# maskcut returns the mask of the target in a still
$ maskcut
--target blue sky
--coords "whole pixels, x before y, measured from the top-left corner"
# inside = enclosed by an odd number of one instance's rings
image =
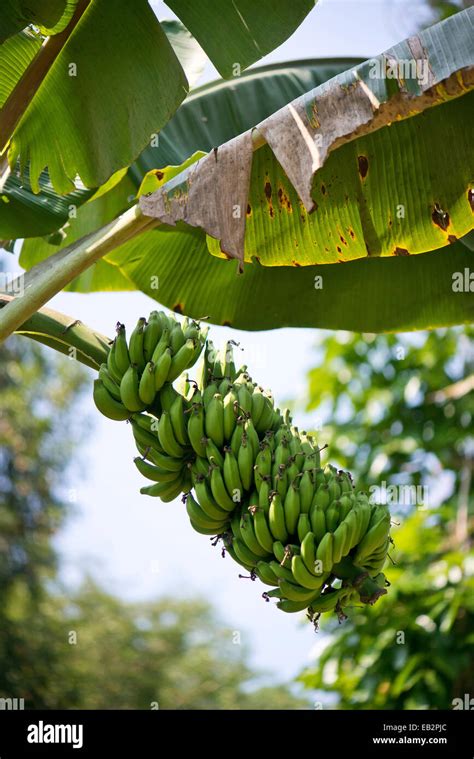
[[[56,540],[62,559],[62,578],[75,584],[87,571],[109,590],[127,599],[146,599],[169,593],[183,596],[202,595],[212,602],[222,620],[241,633],[242,642],[250,647],[254,666],[268,670],[278,681],[295,676],[324,645],[324,635],[318,635],[296,615],[285,615],[260,597],[264,587],[258,582],[238,579],[239,567],[229,559],[223,560],[205,537],[192,532],[183,506],[179,501],[169,504],[138,494],[143,481],[131,462],[136,452],[128,426],[106,420],[95,412],[91,396],[82,402],[79,412],[92,420],[93,426],[83,451],[85,475],[71,483],[74,505],[73,514]],[[288,41],[258,64],[302,58],[345,56],[370,57],[411,34],[427,19],[426,6],[422,3],[400,0],[322,0]],[[242,355],[254,378],[266,387],[271,387],[278,402],[305,394],[305,373],[315,362],[316,331],[288,329],[264,333],[240,333],[225,328],[211,327],[213,343],[221,344],[230,337],[240,341],[246,350]],[[112,334],[117,319],[132,326],[139,316],[147,315],[154,305],[150,299],[139,293],[89,295],[59,294],[51,303],[51,307],[72,315],[106,334]],[[151,2],[159,18],[169,18],[173,15],[162,2]],[[201,83],[216,77],[209,64]],[[296,423],[303,423],[297,414]]]

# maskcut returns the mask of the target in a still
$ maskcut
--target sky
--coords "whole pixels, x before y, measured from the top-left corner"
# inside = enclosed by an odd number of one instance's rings
[[[193,531],[180,500],[169,504],[138,494],[144,482],[131,461],[136,454],[132,434],[126,424],[110,421],[96,413],[91,394],[79,405],[78,412],[93,423],[82,446],[83,473],[70,481],[70,497],[73,513],[55,540],[61,555],[61,577],[66,583],[75,584],[88,572],[108,590],[128,600],[152,599],[160,595],[203,596],[213,604],[220,619],[233,631],[239,631],[241,643],[250,649],[252,665],[280,682],[294,677],[311,661],[315,660],[326,642],[324,635],[318,634],[297,615],[286,615],[261,598],[264,585],[237,577],[241,568],[229,558],[223,559],[207,538]],[[371,57],[415,32],[427,19],[425,4],[402,0],[321,0],[290,39],[256,65],[303,58],[343,56]],[[211,338],[219,346],[231,337],[246,347],[242,355],[255,381],[272,389],[279,405],[289,398],[304,397],[306,372],[317,362],[317,332],[309,329],[284,329],[276,331],[247,333],[211,326]],[[73,315],[100,332],[111,335],[118,319],[131,329],[138,317],[147,315],[157,304],[141,293],[103,293],[87,295],[61,293],[49,303],[52,308]],[[151,2],[160,19],[174,17],[163,2]],[[218,77],[209,63],[199,84]],[[311,419],[296,414],[295,423],[310,427]]]

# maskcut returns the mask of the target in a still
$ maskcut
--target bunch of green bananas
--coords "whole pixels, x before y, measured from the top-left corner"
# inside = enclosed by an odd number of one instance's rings
[[[140,320],[127,345],[124,325],[117,324],[117,336],[95,383],[94,398],[98,409],[111,419],[130,421],[139,455],[135,460],[136,467],[154,484],[141,488],[141,492],[169,502],[184,492],[188,516],[195,531],[222,539],[225,551],[250,573],[250,577],[275,588],[263,594],[266,599],[277,598],[277,607],[289,613],[307,609],[309,617],[317,622],[320,613],[333,610],[342,618],[344,605],[375,602],[386,591],[383,570],[390,544],[390,516],[386,506],[372,505],[364,493],[356,493],[350,475],[329,465],[321,469],[320,450],[312,437],[292,426],[290,415],[275,408],[272,395],[253,383],[245,366],[236,370],[231,341],[220,354],[197,323],[186,320],[181,324],[164,314],[153,312],[148,321]],[[185,371],[195,363],[205,347],[197,382],[189,379]]]

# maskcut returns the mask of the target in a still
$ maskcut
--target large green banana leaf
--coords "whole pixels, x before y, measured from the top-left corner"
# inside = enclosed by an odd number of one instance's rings
[[[88,187],[99,187],[116,171],[129,165],[157,132],[164,126],[185,96],[187,89],[185,74],[147,0],[116,0],[112,3],[108,0],[38,0],[35,7],[20,0],[4,0],[0,13],[1,40],[7,40],[30,24],[37,24],[44,35],[63,33],[64,39],[57,43],[51,37],[34,61],[28,61],[30,80],[24,92],[16,74],[11,74],[11,81],[0,83],[0,91],[10,89],[10,103],[0,118],[1,153],[9,142],[8,158],[13,167],[18,158],[23,168],[29,163],[30,181],[34,192],[39,192],[39,178],[46,167],[55,190],[63,194],[73,191],[76,175]],[[274,0],[258,0],[258,12],[244,0],[221,1],[210,16],[211,4],[201,2],[198,17],[195,4],[190,14],[185,4],[176,3],[176,12],[190,17],[191,26],[196,28],[202,46],[218,66],[228,66],[229,57],[239,63],[241,69],[255,61],[290,35],[314,5],[314,0],[298,0],[275,13]],[[216,45],[215,33],[227,27],[234,29],[232,45]],[[270,20],[266,43],[259,46],[263,16]],[[37,87],[31,102],[27,102],[33,84]],[[24,60],[19,59],[17,69],[22,70]]]
[[[202,0],[191,2],[187,0],[166,0],[166,4],[174,11],[205,49],[220,74],[224,77],[239,76],[241,71],[280,45],[301,23],[314,6],[317,0],[293,0],[289,2],[282,0],[220,0]]]
[[[71,207],[74,212],[95,193],[75,180],[76,189],[67,195],[61,195],[54,190],[47,171],[42,172],[38,181],[40,192],[36,194],[31,187],[28,168],[21,173],[18,161],[3,185],[0,207],[0,240],[43,236],[53,232],[63,226],[69,217]],[[41,45],[40,35],[27,31],[16,35],[8,40],[0,49],[0,106],[4,104],[8,96],[14,88],[21,75],[31,62]],[[200,76],[208,60],[202,49],[184,26],[179,21],[162,21],[161,26],[178,58],[191,86]]]
[[[348,262],[344,265],[264,267],[256,263],[246,266],[243,275],[236,275],[235,264],[208,255],[203,233],[180,224],[176,230],[166,226],[144,234],[105,257],[108,263],[116,266],[138,287],[163,304],[197,317],[208,315],[211,321],[245,329],[265,329],[287,325],[356,329],[367,331],[417,329],[471,321],[473,316],[472,294],[453,291],[453,276],[469,267],[473,254],[453,238],[463,234],[465,212],[458,216],[458,205],[467,204],[472,215],[472,160],[469,154],[464,178],[469,177],[460,195],[454,198],[449,172],[435,172],[439,185],[431,214],[434,230],[450,245],[439,251],[406,257],[407,245],[398,246],[397,256],[370,258]],[[362,200],[369,180],[377,182],[377,163],[368,156],[368,171],[357,150],[358,140],[366,147],[368,138],[381,139],[384,132],[392,130],[394,135],[409,124],[418,124],[409,147],[410,162],[429,138],[425,120],[435,113],[447,113],[448,109],[472,104],[472,95],[458,96],[455,101],[429,109],[413,118],[362,136],[333,151],[322,170],[314,174],[318,180],[323,170],[343,173],[349,155],[355,156]],[[208,130],[212,138],[219,128],[231,130],[233,121],[242,124],[232,108],[232,97],[224,90],[224,127],[217,127],[217,119],[208,117],[206,94],[216,98],[219,85],[201,96],[197,93],[186,102],[168,127],[177,126],[179,149],[183,149],[187,133],[179,126],[179,114],[187,108],[192,122],[191,107],[202,110],[203,119],[195,121],[197,131]],[[422,174],[415,177],[410,202],[417,202],[419,186],[431,182],[432,163],[448,166],[460,131],[450,124],[445,138],[424,148]],[[398,209],[398,185],[404,181],[401,166],[410,169],[403,153],[392,150],[392,161],[395,165],[395,186],[384,186],[390,197],[372,195],[373,208],[361,201],[360,230],[351,225],[346,234],[366,234],[373,209],[380,217],[380,205],[388,201],[394,215]],[[448,47],[436,60],[447,76],[463,67],[459,61],[468,59],[461,43],[448,57]],[[264,203],[274,202],[274,238],[278,237],[279,216],[289,213],[284,191],[279,197],[277,179],[270,196],[264,192]],[[253,181],[267,160],[277,164],[269,149],[265,147],[255,153]],[[253,86],[258,96],[250,100],[256,113],[264,100],[265,82],[257,76]],[[30,266],[35,258],[32,240],[24,250],[22,264]],[[454,199],[447,225],[445,186]],[[206,146],[189,135],[189,151]],[[429,34],[439,43],[442,36],[435,27]],[[165,140],[160,139],[159,151],[171,149]],[[336,192],[327,178],[326,195]],[[305,216],[303,205],[297,200],[297,209]],[[395,252],[386,236],[387,252]],[[158,291],[150,286],[150,281],[159,282]],[[379,255],[385,251],[375,248],[371,252]],[[339,154],[347,160],[338,164]],[[85,289],[83,283],[76,283],[79,289]],[[464,121],[464,129],[471,129],[470,125]],[[436,93],[446,95],[442,87]]]
[[[367,332],[401,331],[439,327],[472,322],[474,318],[474,297],[468,288],[460,292],[452,285],[461,277],[465,282],[465,270],[474,266],[474,254],[458,241],[448,248],[415,256],[355,260],[341,265],[293,267],[264,267],[257,263],[245,266],[242,274],[237,274],[236,261],[225,261],[209,255],[202,230],[178,226],[178,230],[170,227],[146,232],[106,257],[107,261],[115,263],[137,287],[162,304],[176,311],[197,318],[208,317],[210,322],[247,330],[271,329],[285,326],[342,329]]]
[[[150,140],[150,135],[163,127],[186,95],[186,78],[169,42],[146,0],[136,0],[132,5],[126,0],[92,0],[51,66],[11,136],[9,159],[12,166],[19,157],[23,167],[29,163],[31,187],[39,192],[39,176],[46,167],[54,187],[62,194],[74,190],[74,179],[78,174],[85,186],[98,188],[116,171],[129,164]]]
[[[57,33],[65,27],[71,18],[78,0],[35,0],[32,4],[31,0],[2,0],[2,5],[0,9],[0,43],[32,24],[43,29],[47,33]]]
[[[213,152],[150,196],[139,199],[143,213],[170,225],[179,220],[204,229],[218,241],[209,244],[211,251],[250,262],[256,258],[266,266],[335,263],[368,256],[411,255],[444,247],[473,229],[474,158],[473,145],[474,80],[474,7],[462,12],[321,85],[255,125],[259,136],[268,144],[254,153],[247,133]]]
[[[146,148],[129,170],[129,175],[133,180],[136,193],[144,176],[150,170],[184,163],[188,156],[198,150],[207,151],[242,132],[298,96],[356,64],[360,60],[350,58],[298,61],[262,67],[247,72],[233,82],[218,81],[194,90],[160,134],[157,144]],[[87,204],[83,209],[78,209],[77,218],[70,220],[68,226],[64,229],[65,237],[60,245],[39,237],[23,242],[20,263],[27,269],[88,233],[103,226],[115,217],[111,214],[112,204],[104,197]],[[114,193],[115,213],[121,213],[130,201],[130,194],[134,192],[134,187],[123,183],[121,201]],[[91,279],[84,275],[72,284],[72,289],[87,292]],[[0,206],[0,238],[8,236],[2,230],[2,211]],[[65,222],[58,208],[57,229]],[[103,266],[100,260],[94,267],[98,270]],[[91,205],[95,206],[92,213],[87,209]]]

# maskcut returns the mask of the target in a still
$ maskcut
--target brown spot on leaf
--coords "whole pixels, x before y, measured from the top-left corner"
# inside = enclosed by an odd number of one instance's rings
[[[343,244],[347,246],[347,242],[343,236],[341,235],[340,234],[340,239],[342,243]]]
[[[300,217],[302,222],[304,223],[306,222],[306,218],[302,213]]]
[[[474,212],[474,191],[473,189],[469,189],[468,192],[468,202],[470,203],[471,211]]]
[[[450,221],[449,213],[441,208],[438,203],[434,203],[434,209],[431,216],[433,223],[438,226],[444,231],[448,229]]]
[[[297,267],[301,267],[301,264],[299,263],[295,260],[293,260],[292,263],[293,266]]]
[[[222,326],[231,327],[232,327],[231,321],[225,320],[222,322]]]
[[[355,239],[355,234],[353,229],[351,228],[350,227],[349,232],[351,239]]]
[[[393,253],[393,255],[398,256],[408,256],[410,255],[408,250],[400,247],[396,247]]]
[[[252,209],[250,204],[248,204],[247,207],[247,216],[250,216],[252,212]]]
[[[342,253],[342,249],[338,246],[337,247],[337,251],[340,255]]]
[[[454,235],[449,235],[448,238],[448,242],[451,244],[455,243],[457,241],[457,237]]]
[[[321,191],[323,195],[326,193],[326,188],[324,184],[322,184],[321,187]]]
[[[178,303],[174,305],[172,310],[175,312],[179,314],[182,314],[183,312],[183,305],[180,303]]]
[[[272,205],[270,205],[269,209],[269,213],[271,218],[274,218],[274,210]]]
[[[358,158],[358,167],[359,173],[362,179],[364,179],[367,175],[369,167],[368,158],[364,155],[359,155]]]
[[[271,201],[272,195],[272,187],[270,182],[268,180],[265,184],[264,189],[265,194],[268,200]]]
[[[157,170],[154,172],[158,180],[160,181],[162,180],[164,176],[164,172],[160,170]]]

